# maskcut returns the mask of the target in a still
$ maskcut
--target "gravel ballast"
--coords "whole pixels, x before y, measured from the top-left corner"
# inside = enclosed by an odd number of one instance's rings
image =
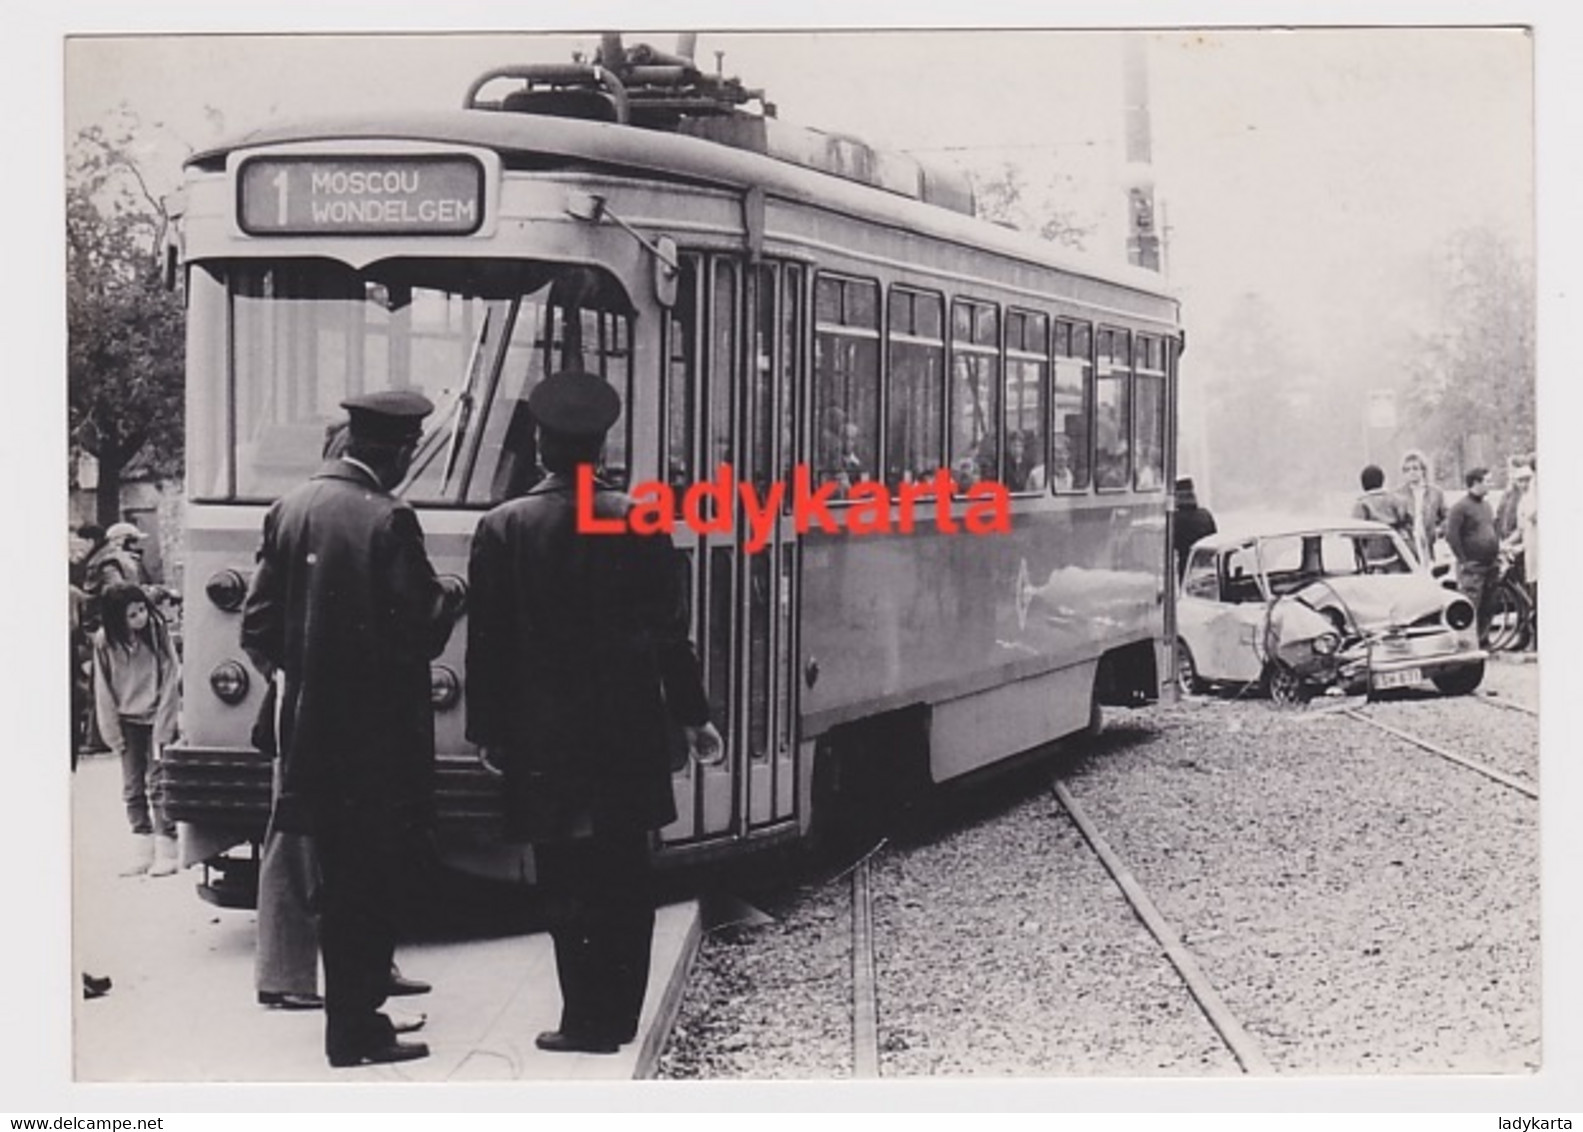
[[[1061,749],[1034,768],[946,799],[945,817],[908,842],[887,842],[870,859],[879,1074],[886,1077],[1237,1076],[1239,1065],[1049,787],[1058,777],[1186,945],[1208,981],[1278,1075],[1531,1073],[1540,1063],[1538,803],[1332,709],[1280,709],[1263,700],[1212,696],[1111,716],[1099,739]],[[713,932],[705,941],[658,1074],[669,1078],[742,1079],[845,1078],[853,1076],[851,879],[833,870],[751,896],[773,922]],[[1460,697],[1367,704],[1367,714],[1515,774],[1537,765],[1537,720]],[[1536,666],[1510,666],[1500,674],[1500,694],[1536,703]]]

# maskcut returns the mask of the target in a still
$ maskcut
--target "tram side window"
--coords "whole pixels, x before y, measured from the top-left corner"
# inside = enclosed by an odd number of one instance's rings
[[[1095,483],[1100,490],[1125,490],[1129,485],[1131,387],[1130,340],[1128,331],[1101,327],[1097,337],[1096,380],[1096,456]]]
[[[1012,310],[1006,316],[1005,438],[1001,481],[1013,492],[1044,491],[1048,474],[1045,437],[1046,372],[1048,368],[1047,317],[1042,314]]]
[[[1136,359],[1134,405],[1135,488],[1141,492],[1163,489],[1165,473],[1165,452],[1166,396],[1165,363],[1162,338],[1139,334],[1136,343]]]
[[[1053,431],[1049,482],[1056,491],[1087,490],[1091,479],[1090,440],[1090,421],[1093,397],[1092,364],[1093,333],[1089,324],[1057,321],[1054,328]]]
[[[893,492],[902,484],[928,480],[940,466],[943,443],[942,405],[944,400],[945,346],[943,332],[943,300],[942,296],[896,289],[891,292],[888,322],[889,335],[888,398],[886,481]]]
[[[879,340],[877,283],[820,275],[815,290],[815,346],[813,382],[814,476],[815,484],[837,483],[839,497],[855,483],[874,480],[878,447]]]
[[[949,454],[951,472],[960,492],[980,481],[999,481],[998,429],[999,411],[999,311],[993,304],[957,299],[952,308],[952,361],[949,411],[950,415]]]

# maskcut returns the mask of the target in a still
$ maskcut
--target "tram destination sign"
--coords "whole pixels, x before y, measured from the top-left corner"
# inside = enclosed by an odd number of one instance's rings
[[[483,222],[484,174],[482,164],[473,157],[449,155],[326,157],[312,155],[249,158],[240,167],[237,179],[238,223],[248,235],[382,235],[425,234],[468,235],[478,230]]]

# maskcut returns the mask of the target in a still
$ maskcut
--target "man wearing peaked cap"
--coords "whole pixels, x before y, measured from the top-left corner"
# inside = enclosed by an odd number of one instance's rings
[[[415,391],[384,391],[346,399],[349,424],[345,450],[266,513],[258,563],[243,611],[241,645],[267,680],[280,673],[277,733],[279,783],[265,846],[281,832],[309,837],[319,865],[318,940],[324,968],[325,1051],[332,1067],[403,1061],[427,1055],[426,1045],[398,1041],[394,1021],[380,1010],[390,992],[398,917],[419,892],[414,879],[425,871],[424,834],[432,819],[434,784],[434,722],[430,694],[430,661],[441,652],[462,609],[464,589],[438,579],[427,556],[414,509],[390,493],[409,470],[422,424],[434,405]],[[282,995],[311,987],[275,987]]]
[[[422,422],[434,409],[432,401],[412,390],[386,390],[350,398],[341,402],[341,407],[348,411],[351,435],[371,440],[395,443],[421,436]]]
[[[534,388],[528,399],[528,408],[541,427],[562,436],[586,438],[602,437],[619,417],[621,410],[620,396],[612,386],[597,376],[573,372],[560,372],[545,379]]]
[[[588,472],[622,406],[615,390],[595,375],[562,372],[539,383],[527,404],[538,425],[540,459],[548,474],[526,494],[495,507],[478,523],[470,563],[466,735],[504,775],[505,837],[532,844],[538,884],[546,899],[563,1007],[558,1028],[538,1035],[537,1047],[554,1052],[614,1053],[635,1036],[647,985],[655,913],[649,858],[651,834],[676,818],[669,762],[668,725],[680,724],[696,756],[716,761],[724,748],[712,723],[696,655],[687,636],[690,620],[675,549],[667,535],[594,535],[578,528],[583,507],[604,518],[626,515],[629,497],[598,484]]]

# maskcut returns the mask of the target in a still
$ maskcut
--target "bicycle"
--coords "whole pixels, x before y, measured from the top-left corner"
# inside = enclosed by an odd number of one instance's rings
[[[1490,602],[1490,615],[1486,646],[1489,651],[1519,651],[1527,648],[1533,637],[1535,610],[1524,583],[1521,567],[1515,557],[1503,553],[1500,558],[1498,576]]]
[[[1484,646],[1489,652],[1520,651],[1529,646],[1536,626],[1534,606],[1525,586],[1519,559],[1503,550],[1498,559],[1497,574],[1489,600],[1490,606],[1489,622]],[[1446,588],[1456,589],[1455,563],[1442,561],[1432,565],[1431,572]]]

